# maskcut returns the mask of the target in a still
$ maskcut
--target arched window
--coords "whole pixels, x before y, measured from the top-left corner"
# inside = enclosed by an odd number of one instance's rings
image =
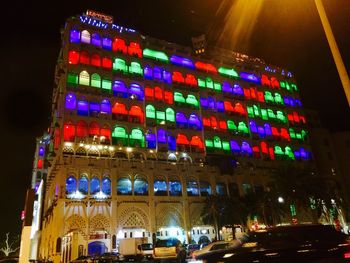
[[[159,101],[163,101],[164,100],[163,91],[159,86],[157,86],[154,88],[155,98],[155,99]]]
[[[174,102],[181,105],[184,104],[185,104],[186,101],[182,93],[178,92],[174,92]]]
[[[112,45],[112,50],[115,51],[119,51],[125,54],[127,53],[127,47],[125,43],[125,40],[120,38],[115,38]]]
[[[234,122],[235,121],[229,120],[227,120],[227,126],[228,130],[233,131],[237,131],[237,127]]]
[[[155,179],[154,182],[154,195],[157,196],[166,196],[167,194],[167,184],[165,180],[161,179]]]
[[[113,144],[123,146],[127,146],[127,142],[128,136],[126,132],[125,128],[118,126],[116,126],[113,131],[112,136]]]
[[[93,66],[100,67],[101,65],[101,59],[99,55],[97,54],[93,54],[91,57],[91,65]]]
[[[60,236],[58,239],[57,237],[56,244],[56,253],[61,253],[61,242],[62,244]]]
[[[80,54],[79,62],[82,64],[89,65],[90,63],[90,57],[88,52],[86,51],[81,51]]]
[[[233,91],[232,87],[230,83],[226,81],[225,80],[222,84],[222,91],[228,93],[233,93]]]
[[[226,184],[224,183],[217,183],[216,186],[216,193],[219,195],[227,195]]]
[[[78,76],[77,74],[68,72],[67,77],[67,86],[71,86],[75,87],[78,83],[79,81]]]
[[[197,99],[194,95],[190,94],[189,94],[186,99],[186,102],[189,106],[190,104],[193,108],[197,108],[199,107],[199,103]]]
[[[103,37],[102,40],[102,48],[108,50],[112,50],[112,42],[111,38],[107,37]]]
[[[187,195],[190,196],[198,196],[199,194],[199,190],[198,183],[195,181],[187,181],[186,187]]]
[[[110,194],[111,196],[111,181],[109,177],[105,176],[102,180],[102,193],[104,193],[104,194],[109,196]]]
[[[144,69],[144,78],[150,80],[154,79],[153,78],[153,72],[152,67],[148,66],[145,66]]]
[[[174,71],[172,75],[172,81],[178,83],[184,83],[185,81],[185,80],[181,72]]]
[[[153,88],[149,87],[145,87],[145,96],[146,100],[152,100],[153,102],[154,98],[155,93]]]
[[[78,100],[77,107],[77,114],[80,116],[88,116],[89,112],[89,106],[88,102],[84,99],[80,100]]]
[[[75,29],[72,29],[70,32],[70,42],[73,43],[80,43],[80,31]]]
[[[167,139],[168,141],[168,150],[173,151],[177,150],[176,149],[176,141],[175,137],[174,137],[170,135],[169,135]]]
[[[90,102],[89,109],[89,116],[92,117],[98,117],[100,112],[100,104],[96,102]]]
[[[142,76],[143,74],[143,70],[140,64],[141,63],[135,62],[134,61],[132,62],[131,63],[129,67],[129,73],[133,74],[140,75]]]
[[[102,67],[105,69],[112,69],[112,61],[111,59],[107,57],[103,57],[102,60]]]
[[[110,114],[111,112],[111,105],[109,100],[108,99],[104,99],[103,101],[102,99],[101,106],[101,114]]]
[[[267,123],[264,124],[265,133],[267,136],[271,136],[272,134],[271,126]]]
[[[208,108],[214,110],[216,109],[216,106],[215,99],[211,98],[213,97],[208,97],[207,101],[208,105]]]
[[[69,92],[66,96],[65,101],[65,108],[68,109],[72,110],[76,109],[76,96],[74,94],[70,93]]]
[[[113,107],[112,110],[112,114],[115,119],[123,121],[126,121],[127,119],[128,112],[126,108],[125,104],[116,102]]]
[[[94,87],[101,88],[101,78],[99,74],[95,73],[91,75],[91,86]]]
[[[169,181],[169,195],[172,196],[182,196],[182,189],[181,182],[176,180],[174,181],[170,180],[172,181]]]
[[[100,143],[103,144],[107,145],[110,144],[111,136],[111,132],[110,127],[106,124],[104,125],[103,125],[100,131]]]
[[[155,119],[156,117],[156,113],[155,109],[153,105],[150,104],[146,106],[146,118],[148,118]]]
[[[97,33],[93,33],[91,37],[91,44],[95,46],[101,47],[102,42],[101,40],[101,36]]]
[[[213,137],[214,148],[221,149],[222,147],[222,145],[220,137],[216,136]]]
[[[205,181],[200,181],[200,192],[201,196],[208,196],[212,194],[211,186],[209,182]]]
[[[186,74],[185,81],[186,84],[192,86],[196,86],[198,85],[197,80],[195,76],[191,74]]]
[[[191,138],[191,142],[190,143],[192,148],[199,150],[197,151],[202,151],[204,149],[204,145],[200,137],[198,136],[194,136]]]
[[[166,121],[169,122],[175,122],[175,113],[173,109],[171,108],[167,108],[166,111]]]
[[[182,126],[187,127],[187,119],[184,113],[180,112],[177,112],[176,115],[176,124]]]
[[[110,91],[112,89],[112,85],[111,80],[106,79],[102,79],[102,89],[105,90]]]
[[[154,79],[158,80],[162,80],[162,69],[158,67],[154,67],[153,70],[153,75]]]
[[[84,43],[90,44],[91,38],[90,34],[87,30],[83,30],[81,33],[81,42]]]
[[[150,129],[146,134],[146,147],[149,149],[156,149],[156,136]]]
[[[91,122],[89,128],[89,136],[100,135],[100,128],[98,124],[99,123],[93,122]]]
[[[140,147],[144,148],[145,146],[145,139],[143,133],[140,129],[136,128],[133,128],[129,137],[130,146],[136,147]]]
[[[131,195],[132,193],[132,183],[130,179],[128,178],[119,178],[117,182],[117,194],[120,195]]]
[[[128,92],[130,97],[133,98],[137,99],[138,100],[143,100],[144,96],[144,92],[142,87],[139,84],[133,83],[130,86],[129,90]]]
[[[79,52],[72,50],[70,50],[68,54],[68,63],[74,65],[78,64],[79,60]]]
[[[207,77],[206,80],[206,87],[210,89],[214,89],[213,82],[211,78],[209,77]]]
[[[92,195],[97,193],[100,192],[100,181],[97,177],[93,177],[90,182],[90,194]]]
[[[114,95],[119,97],[126,98],[128,97],[128,91],[124,82],[123,81],[115,80],[113,84],[112,90]]]
[[[81,194],[86,195],[88,194],[88,186],[89,184],[87,176],[83,174],[83,176],[82,174],[79,180],[79,184],[78,189]]]
[[[73,176],[69,176],[66,180],[66,194],[69,195],[74,194],[77,188],[77,182],[75,177]]]
[[[237,84],[234,84],[233,88],[233,92],[235,95],[242,96],[244,95],[244,92],[241,86]]]
[[[163,129],[158,129],[157,133],[157,137],[158,143],[167,143],[166,131]]]
[[[82,71],[79,76],[79,84],[81,85],[85,85],[89,86],[90,84],[90,76],[88,72],[84,71]]]
[[[220,130],[225,131],[227,130],[227,124],[225,120],[219,120],[219,126]]]
[[[73,142],[75,138],[75,125],[74,125],[70,123],[65,123],[64,126],[63,134],[64,140],[65,141]]]
[[[268,147],[266,142],[262,141],[260,144],[261,152],[264,154],[268,154]]]
[[[237,141],[233,140],[231,140],[230,143],[230,147],[232,152],[237,153],[238,153],[242,150],[241,149]]]
[[[200,120],[196,114],[191,114],[189,117],[188,124],[190,128],[191,128],[191,127],[196,129],[199,130],[202,128],[201,122]]]
[[[140,58],[142,58],[142,51],[139,43],[134,42],[130,42],[129,46],[128,47],[128,54],[131,56],[136,56]]]
[[[122,71],[125,75],[128,71],[128,68],[126,64],[125,60],[119,58],[115,58],[113,65],[113,70],[120,71]]]
[[[252,133],[257,133],[258,132],[257,129],[256,123],[253,121],[251,121],[249,122],[250,130]]]
[[[253,152],[251,146],[250,147],[249,143],[245,142],[242,142],[242,146],[241,149],[242,153],[249,154],[247,155],[252,156]]]
[[[84,121],[79,121],[77,125],[76,132],[76,136],[81,139],[83,139],[88,136],[88,127],[86,122]]]
[[[144,115],[140,107],[138,106],[133,106],[130,108],[129,115],[131,118],[131,120],[129,121],[136,123],[143,123],[144,121]]]
[[[239,122],[238,128],[238,132],[240,132],[242,134],[249,134],[249,132],[248,128],[244,122]]]
[[[142,178],[136,178],[134,181],[134,195],[148,195],[148,184],[146,180]]]

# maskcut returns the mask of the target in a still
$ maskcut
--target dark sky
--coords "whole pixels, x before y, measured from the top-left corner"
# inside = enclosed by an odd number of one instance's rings
[[[296,77],[304,106],[318,111],[324,126],[334,131],[350,129],[350,112],[313,0],[265,0],[262,5],[260,15],[245,14],[247,20],[256,22],[248,42],[238,42],[233,45],[229,35],[225,36],[219,42],[218,38],[224,27],[224,18],[229,7],[216,13],[222,0],[130,1],[110,0],[82,1],[78,0],[70,1],[62,0],[43,3],[39,1],[8,1],[9,8],[2,10],[1,71],[1,84],[0,111],[2,147],[1,162],[2,175],[0,197],[0,241],[5,232],[20,233],[21,228],[20,213],[23,208],[26,189],[30,183],[36,136],[41,136],[50,124],[50,106],[54,75],[54,68],[60,47],[60,29],[64,24],[66,18],[92,9],[114,16],[115,23],[133,28],[147,35],[186,45],[191,45],[191,37],[205,33],[210,45],[215,45],[264,59],[266,62],[290,69]],[[323,0],[330,21],[345,64],[349,73],[350,63],[350,0]],[[237,18],[243,14],[231,14]],[[231,4],[238,0],[225,1]]]

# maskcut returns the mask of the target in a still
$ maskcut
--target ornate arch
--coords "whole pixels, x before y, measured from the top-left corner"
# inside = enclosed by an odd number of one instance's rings
[[[204,206],[203,204],[193,204],[190,208],[190,222],[192,227],[198,225],[202,225],[204,224],[201,216],[201,213]]]
[[[167,207],[162,207],[157,209],[161,209],[161,213],[157,213],[156,218],[156,226],[157,228],[171,226],[179,226],[183,228],[184,228],[184,221],[182,215],[182,214],[177,207],[173,206],[171,208]]]
[[[131,207],[123,210],[120,215],[119,225],[123,227],[139,227],[147,229],[149,228],[149,222],[147,214],[141,209],[136,207]]]
[[[65,233],[67,233],[73,231],[77,231],[82,234],[85,239],[87,238],[86,231],[86,220],[81,216],[76,214],[72,214],[68,219],[66,219],[65,229]]]
[[[100,230],[104,230],[108,232],[110,232],[110,221],[106,216],[99,214],[91,218],[90,219],[90,231]]]

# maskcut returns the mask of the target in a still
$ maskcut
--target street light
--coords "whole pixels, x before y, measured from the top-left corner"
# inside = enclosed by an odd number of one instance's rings
[[[315,0],[316,7],[318,11],[325,34],[329,45],[331,50],[332,55],[335,62],[338,73],[344,90],[349,106],[350,108],[350,81],[345,66],[343,62],[336,42],[329,22],[322,2],[321,0]]]

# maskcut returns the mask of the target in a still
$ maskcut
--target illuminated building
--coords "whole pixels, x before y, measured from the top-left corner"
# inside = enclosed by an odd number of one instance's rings
[[[62,34],[62,47],[56,69],[52,109],[51,142],[43,148],[46,166],[41,158],[37,158],[36,167],[44,167],[46,176],[37,176],[33,180],[36,185],[43,179],[45,183],[42,224],[38,256],[66,263],[82,254],[115,250],[119,239],[128,237],[163,238],[174,235],[183,241],[197,238],[202,233],[214,236],[213,227],[203,225],[201,213],[206,196],[214,194],[221,195],[237,195],[264,189],[268,172],[281,162],[291,162],[300,165],[310,160],[311,154],[307,139],[306,123],[295,80],[290,72],[266,64],[261,60],[230,51],[207,47],[204,54],[196,57],[190,48],[145,36],[133,30],[113,24],[110,17],[91,13],[68,19]]]

